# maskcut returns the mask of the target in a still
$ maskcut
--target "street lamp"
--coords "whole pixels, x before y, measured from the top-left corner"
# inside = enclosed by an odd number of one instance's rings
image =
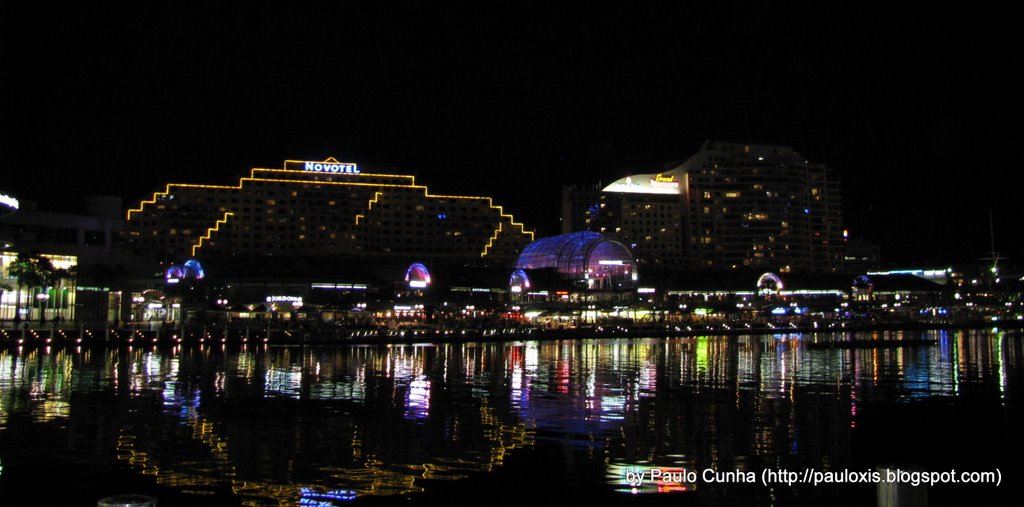
[[[46,317],[45,313],[46,307],[47,302],[49,298],[49,294],[46,292],[39,292],[36,296],[38,306],[40,310],[40,323],[45,322]]]

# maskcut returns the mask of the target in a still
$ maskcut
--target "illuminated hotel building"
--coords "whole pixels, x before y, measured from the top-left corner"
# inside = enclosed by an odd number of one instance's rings
[[[324,162],[286,161],[283,169],[254,168],[234,185],[209,185],[171,183],[127,212],[126,241],[135,249],[160,256],[163,260],[179,260],[195,256],[339,256],[374,258],[406,258],[509,263],[534,236],[488,197],[432,194],[412,176],[364,171],[355,164],[338,162],[332,158]]]
[[[843,257],[843,245],[840,184],[824,165],[809,163],[790,147],[707,141],[701,151],[684,162],[662,173],[632,175],[618,180],[600,190],[566,190],[563,200],[563,227],[570,230],[591,230],[604,233],[628,245],[641,265],[717,270],[754,269],[825,272],[839,270]]]

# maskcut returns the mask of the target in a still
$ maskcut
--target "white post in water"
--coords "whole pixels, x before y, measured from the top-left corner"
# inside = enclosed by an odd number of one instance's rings
[[[903,464],[880,465],[877,469],[879,475],[879,481],[876,485],[877,501],[877,507],[927,507],[927,484],[921,483],[914,485],[914,477],[920,478],[925,469],[919,466]]]
[[[138,494],[126,494],[108,497],[101,499],[97,502],[97,507],[157,507],[157,498]]]

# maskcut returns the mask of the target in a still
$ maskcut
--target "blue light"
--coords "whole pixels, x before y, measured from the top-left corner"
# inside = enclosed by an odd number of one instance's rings
[[[787,312],[786,308],[780,307],[776,307],[778,308],[775,308],[770,312],[774,315],[783,315]]]
[[[583,277],[590,267],[596,268],[602,260],[617,260],[632,270],[633,256],[625,246],[593,231],[580,231],[567,234],[539,239],[524,247],[516,261],[514,269],[528,270],[532,269],[555,268],[560,274],[576,277]]]
[[[442,220],[446,219],[447,217],[448,216],[444,213],[440,213],[437,215],[437,219]]]
[[[184,263],[182,267],[185,273],[186,277],[192,277],[198,279],[202,279],[205,275],[204,271],[202,267],[198,261],[194,259],[190,259]]]
[[[165,277],[169,283],[177,283],[178,280],[187,278],[196,279],[196,280],[204,278],[205,273],[202,267],[198,261],[193,258],[180,265],[173,265],[169,267],[165,273]]]
[[[356,499],[357,493],[351,490],[335,490],[323,492],[310,488],[301,488],[301,494],[300,505],[312,505],[329,507],[333,507],[335,501],[351,501]]]
[[[810,212],[808,208],[805,208],[804,211],[805,214],[809,214]]]
[[[404,278],[410,287],[420,288],[424,288],[431,283],[431,278],[428,270],[422,263],[413,263],[408,267]]]

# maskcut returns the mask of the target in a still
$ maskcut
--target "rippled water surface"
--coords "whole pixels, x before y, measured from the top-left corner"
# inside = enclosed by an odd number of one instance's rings
[[[930,505],[952,505],[978,497],[996,503],[1019,492],[1021,437],[1020,383],[1024,356],[1023,337],[993,330],[845,336],[855,339],[932,339],[934,344],[900,348],[814,349],[808,343],[845,337],[833,335],[797,335],[301,348],[60,350],[0,351],[0,498],[31,492],[65,505],[91,505],[104,496],[131,491],[157,496],[161,505],[339,505],[354,503],[535,503],[558,496],[608,502],[760,505],[875,504],[875,485],[741,484],[745,473],[765,470],[866,471],[887,463],[915,464],[929,470],[996,470],[1003,474],[1003,485],[941,485],[930,488]],[[654,470],[733,472],[717,480],[628,483],[627,473]]]

